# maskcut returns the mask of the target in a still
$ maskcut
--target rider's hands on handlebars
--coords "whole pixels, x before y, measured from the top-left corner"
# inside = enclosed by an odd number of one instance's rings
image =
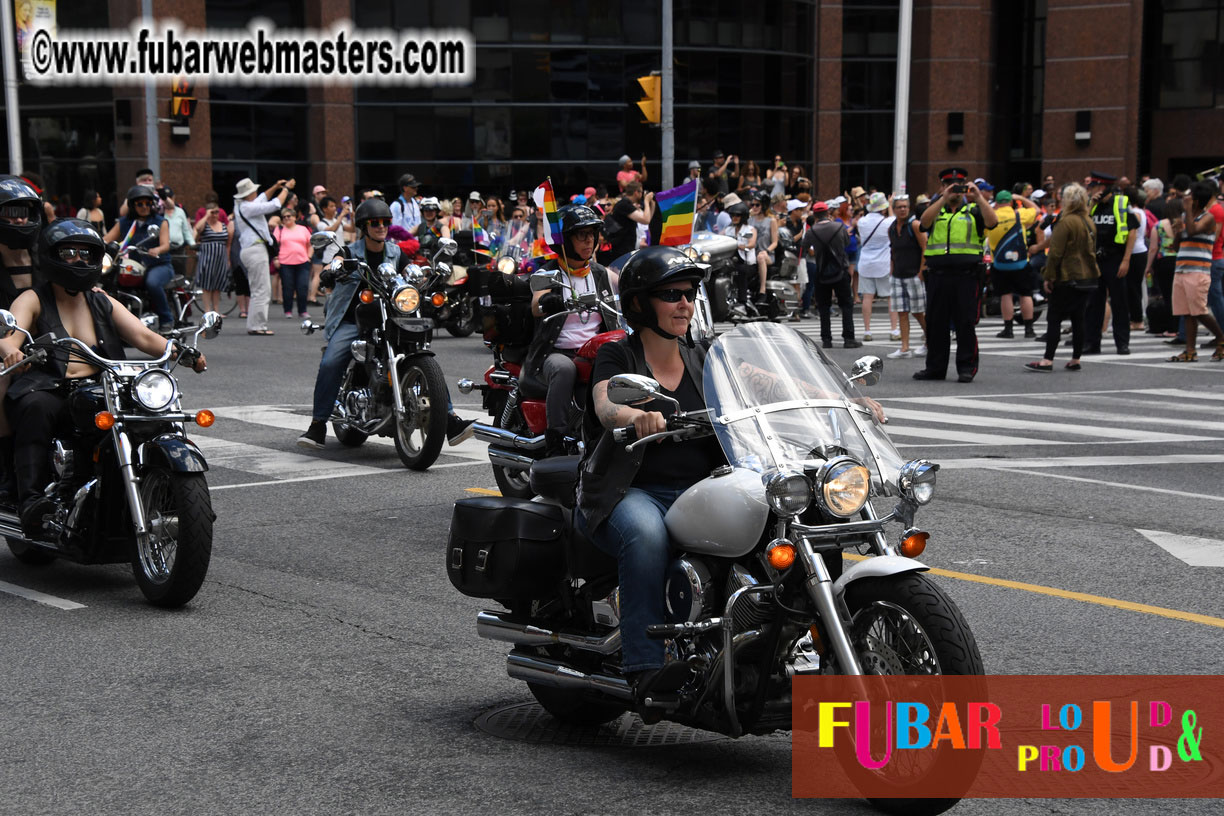
[[[650,435],[667,431],[667,421],[662,413],[655,411],[650,412],[640,411],[633,418],[633,424],[635,428],[637,438],[642,439]]]
[[[541,312],[545,315],[551,315],[564,311],[565,307],[564,301],[562,295],[557,292],[548,292],[540,297],[538,304]]]

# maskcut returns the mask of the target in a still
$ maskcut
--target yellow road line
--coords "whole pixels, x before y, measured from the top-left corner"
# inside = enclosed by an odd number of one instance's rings
[[[1014,589],[1087,603],[1131,611],[1220,628],[1224,628],[1224,618],[1215,617],[1090,594],[1049,587],[1004,579],[999,579],[968,573],[932,568],[930,574],[978,583]],[[855,554],[844,554],[850,560],[863,560],[868,557]]]
[[[500,496],[502,495],[499,490],[485,488],[474,487],[465,489],[466,492],[480,495],[493,496]]]

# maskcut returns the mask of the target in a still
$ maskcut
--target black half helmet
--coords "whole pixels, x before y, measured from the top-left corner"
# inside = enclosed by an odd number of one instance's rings
[[[11,175],[0,175],[0,243],[12,249],[29,249],[34,245],[35,239],[42,224],[43,207],[41,198],[31,185],[19,177]]]
[[[706,279],[706,271],[683,252],[670,246],[652,246],[640,250],[633,254],[620,271],[618,287],[622,311],[630,324],[653,329],[656,333],[673,340],[675,336],[663,331],[657,325],[654,309],[640,310],[635,298],[666,284],[690,281],[696,286]]]
[[[392,217],[390,206],[382,199],[375,196],[362,202],[356,209],[354,214],[356,226],[361,227],[368,221],[372,219],[386,219],[390,221]]]
[[[38,244],[39,267],[42,275],[48,280],[73,293],[88,290],[97,284],[101,277],[104,246],[101,238],[89,222],[79,219],[56,219],[40,232]],[[70,245],[84,252],[84,257],[65,260],[61,257],[61,250]]]
[[[571,241],[571,235],[578,230],[590,228],[596,230],[596,242],[599,237],[598,232],[603,224],[602,219],[595,213],[593,209],[584,205],[566,205],[558,209],[566,255],[570,258],[577,258],[577,253]]]
[[[136,201],[140,199],[149,199],[151,208],[156,204],[157,196],[154,190],[151,186],[141,185],[135,185],[129,189],[126,195],[126,202],[129,213],[129,217],[135,218],[134,206]]]

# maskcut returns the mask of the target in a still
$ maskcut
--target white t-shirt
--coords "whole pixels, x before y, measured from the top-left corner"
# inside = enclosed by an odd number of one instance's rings
[[[751,226],[747,224],[743,224],[737,230],[734,226],[730,228],[728,234],[737,239],[738,247],[738,254],[742,261],[749,263],[754,263],[756,259],[756,248],[748,249],[747,246],[751,241],[752,237],[756,234],[756,230]]]
[[[857,267],[860,277],[881,278],[890,275],[891,247],[889,232],[891,225],[896,221],[894,216],[886,216],[880,213],[868,213],[858,220],[857,228],[860,241],[860,253]]]
[[[1136,237],[1131,254],[1139,253],[1147,252],[1146,231],[1148,222],[1145,214],[1143,210],[1135,207],[1130,207],[1129,212],[1136,217],[1140,225],[1136,232]]]
[[[601,331],[601,323],[598,313],[589,313],[585,315],[570,314],[566,319],[555,344],[555,348],[568,349],[577,349]],[[589,273],[584,277],[574,277],[562,271],[562,275],[566,284],[574,288],[571,290],[565,290],[567,300],[571,297],[577,297],[583,294],[596,291],[596,282],[593,274]]]

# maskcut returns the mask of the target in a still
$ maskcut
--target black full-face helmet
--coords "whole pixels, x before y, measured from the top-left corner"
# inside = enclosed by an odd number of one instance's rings
[[[374,197],[362,202],[357,208],[354,214],[356,227],[364,230],[365,223],[372,219],[385,219],[390,222],[392,215],[389,205],[382,198]]]
[[[45,227],[40,234],[38,244],[39,267],[42,274],[51,282],[59,285],[71,293],[86,291],[96,285],[101,277],[104,246],[101,238],[90,223],[79,219],[58,219]]]
[[[706,271],[681,251],[669,246],[652,246],[640,250],[633,254],[621,270],[619,278],[619,290],[621,307],[627,321],[632,325],[651,329],[661,336],[671,339],[678,337],[659,328],[655,311],[646,301],[646,294],[662,286],[683,281],[690,281],[696,286],[706,278]]]
[[[572,242],[571,237],[573,233],[579,230],[588,228],[596,230],[596,235],[602,224],[602,220],[591,208],[584,205],[565,205],[558,210],[566,254],[572,260],[577,260],[578,256]]]
[[[42,216],[43,208],[41,199],[33,187],[19,177],[11,175],[0,175],[0,243],[12,249],[28,249],[34,245],[35,239],[42,224]]]

